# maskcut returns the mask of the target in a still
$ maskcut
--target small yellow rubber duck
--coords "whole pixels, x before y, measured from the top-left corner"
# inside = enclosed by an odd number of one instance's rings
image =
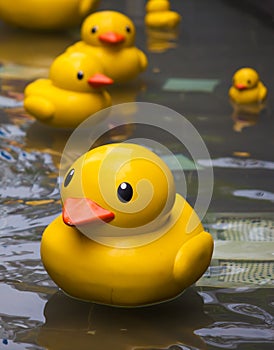
[[[26,111],[42,122],[51,126],[70,128],[74,128],[94,113],[111,105],[111,98],[108,92],[100,87],[112,84],[114,81],[102,73],[103,68],[100,62],[94,56],[93,58],[81,52],[75,52],[73,53],[63,53],[54,60],[50,68],[49,79],[39,79],[29,84],[25,89],[24,107]]]
[[[81,30],[82,41],[76,43],[67,49],[69,52],[76,51],[85,52],[100,59],[104,67],[105,73],[117,83],[123,83],[133,79],[146,69],[148,63],[146,56],[143,52],[134,46],[135,38],[135,27],[132,21],[128,17],[121,13],[114,11],[99,11],[87,17],[84,21]]]
[[[239,69],[234,75],[232,80],[233,86],[229,90],[229,95],[233,102],[240,104],[251,104],[262,103],[265,99],[267,95],[267,89],[261,81],[259,75],[254,69],[247,67]]]
[[[52,222],[43,233],[41,244],[41,256],[45,268],[55,283],[68,294],[79,299],[117,306],[138,306],[158,303],[175,297],[202,276],[210,262],[213,249],[213,240],[210,234],[204,231],[202,224],[192,208],[180,195],[175,193],[175,187],[172,174],[166,164],[154,153],[143,146],[127,143],[118,143],[100,146],[91,150],[76,160],[67,173],[61,188],[63,207],[63,213]],[[189,230],[189,217],[195,218],[195,225]]]
[[[147,4],[146,5],[146,11],[145,22],[146,26],[150,27],[161,28],[173,28],[177,26],[181,20],[181,16],[177,12],[173,11],[170,10],[170,4],[168,0],[148,0]]]
[[[80,25],[82,20],[89,14],[96,9],[99,2],[99,0],[14,0],[10,1],[4,0],[0,0],[0,17],[3,21],[16,26],[29,29],[48,30],[64,29],[78,25]]]

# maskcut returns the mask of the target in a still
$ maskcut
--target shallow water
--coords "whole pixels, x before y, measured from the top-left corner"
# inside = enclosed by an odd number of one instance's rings
[[[215,239],[215,250],[210,268],[198,282],[175,300],[152,307],[133,309],[112,308],[73,300],[60,291],[45,272],[40,257],[40,241],[43,230],[61,211],[58,182],[60,158],[69,133],[40,125],[24,112],[22,106],[23,88],[31,79],[46,75],[51,60],[68,45],[78,39],[78,31],[61,34],[57,36],[32,34],[10,29],[0,23],[1,48],[0,53],[0,172],[1,176],[0,207],[0,349],[118,349],[152,350],[237,349],[269,350],[274,346],[274,326],[273,317],[274,297],[273,276],[274,198],[273,173],[274,169],[273,60],[273,25],[266,13],[253,8],[247,0],[240,6],[227,1],[195,1],[181,3],[171,2],[173,8],[181,12],[183,19],[178,33],[161,33],[160,37],[143,29],[144,2],[121,1],[116,7],[108,1],[102,1],[101,8],[122,9],[132,17],[137,25],[137,45],[148,53],[149,67],[139,80],[126,87],[109,89],[115,103],[141,101],[162,104],[184,115],[198,130],[209,149],[214,171],[214,190],[208,212],[202,223]],[[257,115],[237,114],[230,105],[227,94],[233,72],[245,64],[258,69],[269,91],[266,107]],[[185,170],[189,202],[194,204],[197,193],[197,175],[189,158],[173,139],[160,133],[157,137],[176,154]],[[134,128],[123,129],[109,136],[114,141],[129,137],[148,136],[151,131]],[[180,193],[181,176],[174,166],[173,172]],[[200,159],[198,165],[205,169],[209,165],[206,159]],[[183,79],[175,89],[173,78],[188,79],[187,84]],[[37,48],[36,53],[30,50],[29,43]],[[197,90],[197,79],[201,80]]]

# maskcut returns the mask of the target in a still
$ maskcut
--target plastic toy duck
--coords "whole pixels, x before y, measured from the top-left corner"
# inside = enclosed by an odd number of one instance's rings
[[[76,160],[67,173],[61,188],[61,193],[63,204],[63,213],[52,222],[43,233],[41,244],[41,255],[44,266],[54,282],[68,294],[79,299],[117,306],[139,306],[161,302],[175,297],[201,277],[209,265],[213,249],[213,241],[211,235],[204,231],[203,227],[190,205],[175,191],[173,176],[165,163],[154,153],[142,146],[126,143],[117,143],[94,148]],[[189,219],[193,215],[196,224],[188,231]]]
[[[0,0],[0,17],[3,21],[16,26],[30,29],[47,30],[64,29],[75,26],[80,24],[83,19],[89,14],[96,9],[99,2],[98,0],[13,0],[12,2],[5,0]]]
[[[134,46],[135,36],[135,27],[132,21],[126,16],[121,13],[114,11],[100,11],[88,16],[83,23],[81,30],[82,41],[76,43],[68,48],[68,51],[83,51],[100,59],[104,67],[106,74],[113,79],[116,83],[129,81],[137,77],[137,75],[145,70],[147,66],[147,59],[145,54],[140,50]]]
[[[149,27],[154,27],[158,28],[162,27],[167,28],[173,28],[177,26],[181,20],[181,16],[177,12],[173,11],[170,10],[170,4],[168,0],[149,0],[146,5],[146,9],[145,24]]]
[[[52,64],[50,68],[49,79],[39,79],[28,85],[25,90],[24,106],[26,111],[42,122],[52,126],[68,128],[74,128],[88,117],[98,111],[111,105],[111,98],[107,91],[100,88],[113,83],[112,79],[101,73],[103,69],[99,61],[95,58],[90,57],[83,53],[65,53],[57,57]]]
[[[233,102],[240,104],[251,104],[260,103],[264,101],[267,95],[267,89],[261,81],[258,74],[254,69],[250,68],[242,68],[235,73],[233,77],[233,86],[229,90],[229,95]]]

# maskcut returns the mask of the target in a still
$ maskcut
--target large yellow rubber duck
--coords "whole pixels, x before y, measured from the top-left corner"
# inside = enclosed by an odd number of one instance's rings
[[[146,10],[145,23],[148,27],[163,28],[161,27],[168,28],[173,28],[177,26],[181,20],[181,16],[177,12],[173,11],[170,10],[170,4],[168,0],[148,0],[147,4],[146,5]]]
[[[254,69],[247,67],[238,70],[234,75],[232,80],[233,84],[229,91],[229,95],[233,102],[240,104],[251,104],[262,103],[265,99],[267,95],[267,89],[261,81],[259,75]]]
[[[29,29],[48,30],[64,29],[78,25],[80,25],[82,20],[89,14],[96,9],[99,2],[99,0],[14,0],[10,1],[4,0],[0,0],[0,17],[3,21],[16,26]]]
[[[75,51],[83,51],[100,59],[104,67],[106,74],[113,79],[116,83],[129,81],[133,79],[146,69],[148,63],[146,56],[143,52],[134,46],[135,38],[135,27],[132,21],[128,17],[121,13],[114,11],[99,11],[87,17],[83,23],[81,30],[82,41],[76,43],[68,48],[68,52]]]
[[[175,191],[173,177],[167,165],[154,153],[142,146],[126,143],[117,143],[94,148],[76,160],[67,173],[61,188],[63,207],[63,213],[52,222],[43,233],[41,244],[41,255],[44,266],[54,282],[68,294],[79,299],[117,306],[139,306],[161,302],[175,297],[201,277],[209,265],[213,249],[213,241],[211,235],[204,231],[203,227],[190,205]],[[192,215],[197,222],[189,231],[189,220]]]
[[[51,126],[70,128],[74,128],[88,117],[98,111],[111,105],[111,98],[107,91],[100,87],[114,83],[111,79],[102,73],[103,68],[99,61],[94,57],[90,57],[84,53],[76,52],[74,53],[65,53],[57,57],[52,64],[50,68],[49,79],[39,79],[26,86],[25,93],[24,106],[26,111],[42,122]]]

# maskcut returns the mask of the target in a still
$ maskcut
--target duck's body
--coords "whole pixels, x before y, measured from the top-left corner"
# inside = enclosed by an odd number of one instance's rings
[[[24,106],[26,111],[42,122],[52,126],[70,128],[74,128],[87,118],[96,112],[111,105],[111,100],[110,95],[105,91],[97,87],[104,85],[104,81],[101,81],[103,76],[98,74],[101,68],[98,62],[91,59],[82,53],[73,53],[68,55],[64,54],[58,56],[51,66],[49,79],[39,79],[28,85],[25,90]],[[105,79],[107,85],[113,81]]]
[[[46,30],[66,29],[80,24],[83,18],[94,10],[95,10],[98,4],[99,0],[13,0],[12,7],[9,1],[4,0],[0,0],[0,7],[1,19],[8,23],[19,27],[31,29]]]
[[[258,73],[254,69],[248,68],[242,68],[235,73],[233,77],[233,84],[229,91],[229,95],[233,102],[240,104],[255,104],[262,103],[266,99],[267,93],[267,89],[264,84],[260,81]]]
[[[162,11],[160,12],[155,12],[147,13],[145,17],[145,23],[148,27],[157,28],[173,28],[177,26],[181,20],[181,17],[177,12],[173,11]]]
[[[176,202],[170,220],[174,220],[174,225],[167,223],[170,227],[167,233],[155,241],[147,245],[131,248],[108,247],[86,237],[76,229],[64,224],[61,215],[47,228],[43,235],[41,250],[43,262],[53,280],[67,293],[77,298],[107,304],[125,306],[131,306],[144,305],[159,302],[173,298],[181,293],[184,289],[192,284],[203,274],[211,259],[212,239],[210,234],[204,231],[200,223],[193,232],[184,235],[187,219],[194,211],[181,196],[177,195]]]
[[[80,24],[83,18],[95,10],[98,4],[99,0],[12,0],[12,2],[5,0],[0,0],[0,15],[1,19],[8,23],[19,27],[31,29],[46,30],[64,29],[75,26]]]
[[[111,104],[111,99],[109,94],[105,91],[86,93],[67,90],[54,86],[50,79],[38,79],[26,87],[25,92],[25,97],[24,106],[26,110],[40,121],[49,125],[58,127],[75,128],[88,117],[100,110],[109,107]]]
[[[115,11],[99,11],[87,17],[83,23],[81,31],[82,40],[71,46],[66,50],[69,52],[77,51],[84,52],[92,57],[93,55],[100,60],[103,65],[105,73],[117,83],[123,83],[131,80],[135,78],[146,69],[148,63],[146,56],[141,50],[134,46],[135,36],[135,27],[133,23],[127,16]]]
[[[149,0],[146,5],[146,10],[145,23],[148,27],[163,28],[173,28],[177,26],[181,20],[181,16],[177,12],[173,11],[170,10],[170,4],[168,0]]]
[[[176,297],[187,287],[194,283],[205,271],[210,263],[213,247],[213,242],[210,234],[205,232],[198,218],[188,203],[179,195],[174,196],[172,182],[168,190],[166,185],[171,179],[166,167],[148,150],[142,151],[143,147],[129,144],[117,144],[99,147],[91,151],[74,163],[71,169],[67,174],[62,190],[64,205],[63,213],[50,224],[43,234],[41,246],[41,254],[44,265],[53,280],[67,293],[76,298],[107,304],[121,306],[135,306],[156,303]],[[94,214],[99,204],[101,222],[92,224],[88,216],[84,217],[83,212]],[[75,214],[73,207],[77,211],[83,203],[83,196],[90,202],[91,192],[94,200],[91,211],[86,207]],[[118,191],[123,197],[122,202],[117,201],[116,190],[112,191],[111,178],[116,173]],[[120,192],[122,187],[118,185],[124,179],[130,182],[122,182],[122,185],[132,186],[132,194],[125,188],[124,193]],[[102,178],[97,178],[98,172],[105,168],[103,162],[107,158],[107,173],[102,173]],[[188,233],[189,218],[193,215],[196,223]],[[147,178],[154,181],[152,192],[148,186]],[[82,186],[77,175],[82,168]],[[100,183],[99,189],[94,182],[94,178]],[[90,189],[86,188],[87,183],[91,184]],[[141,164],[140,172],[135,172]],[[151,202],[146,202],[152,194]],[[90,174],[85,181],[85,174]],[[72,189],[74,198],[70,197]],[[128,156],[133,158],[128,162]],[[136,158],[138,153],[141,158]]]

